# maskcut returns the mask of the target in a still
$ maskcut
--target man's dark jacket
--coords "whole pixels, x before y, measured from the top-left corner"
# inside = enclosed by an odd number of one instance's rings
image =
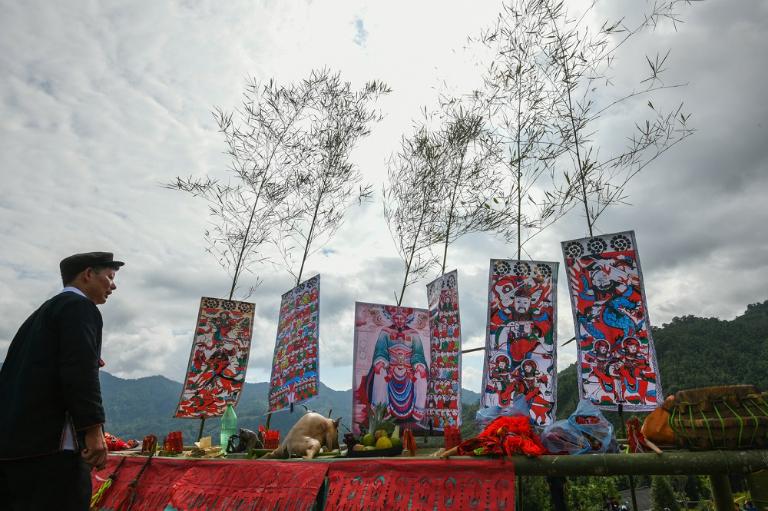
[[[91,300],[73,292],[63,292],[47,301],[25,321],[12,341],[0,373],[0,459],[12,459],[50,454],[62,450],[65,428],[70,429],[72,438],[81,437],[74,450],[81,451],[84,430],[105,422],[99,379],[99,372],[103,322],[99,310]]]

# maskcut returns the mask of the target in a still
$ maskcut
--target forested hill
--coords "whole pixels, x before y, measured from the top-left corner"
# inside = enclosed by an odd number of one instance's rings
[[[656,349],[662,390],[665,396],[684,389],[699,387],[734,384],[755,384],[762,390],[768,390],[768,301],[749,305],[744,314],[732,320],[720,320],[716,318],[701,318],[690,315],[675,318],[670,322],[651,330]],[[558,374],[558,419],[566,418],[575,408],[577,401],[576,365],[573,364]]]

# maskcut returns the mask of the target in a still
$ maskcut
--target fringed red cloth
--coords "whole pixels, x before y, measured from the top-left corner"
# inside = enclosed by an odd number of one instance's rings
[[[177,460],[153,458],[138,481],[137,491],[131,507],[131,511],[146,511],[163,509],[170,500],[174,485],[190,467],[190,463],[185,460]],[[128,457],[117,470],[121,457],[110,456],[105,470],[92,473],[92,494],[96,492],[110,474],[115,473],[115,477],[109,489],[99,505],[99,509],[114,509],[129,490],[129,484],[137,475],[145,461],[147,457]]]
[[[268,509],[276,511],[310,509],[316,498],[328,469],[328,463],[286,462],[266,462],[219,460],[195,460],[184,458],[153,458],[139,480],[136,495],[130,511],[163,510],[169,502],[177,510],[215,510],[219,511]],[[116,472],[114,481],[100,504],[100,509],[114,509],[128,490],[128,484],[133,480],[147,457],[128,457]],[[104,479],[114,472],[120,461],[120,457],[109,457],[107,469],[92,474],[93,494],[101,487]]]
[[[267,509],[277,511],[310,509],[315,501],[328,469],[327,463],[286,462],[251,462],[194,462],[191,467],[177,483],[174,489],[171,502],[175,509],[182,511],[201,510],[234,511]]]
[[[514,487],[515,476],[512,462],[495,460],[455,460],[432,461],[403,459],[391,460],[377,459],[364,462],[360,460],[331,463],[329,470],[329,489],[324,510],[329,511],[385,511],[393,510],[432,511],[436,509],[453,511],[470,510],[474,511],[515,510]]]

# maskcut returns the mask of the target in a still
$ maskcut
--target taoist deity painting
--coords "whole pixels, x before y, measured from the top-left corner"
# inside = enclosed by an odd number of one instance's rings
[[[318,367],[320,274],[298,285],[282,296],[277,334],[273,359],[269,395],[269,411],[274,412],[289,408],[295,404],[304,403],[316,397],[318,393],[319,372]]]
[[[255,307],[252,303],[202,297],[184,386],[174,418],[201,418],[222,416],[228,403],[236,405],[239,400],[248,362]]]
[[[538,424],[551,424],[556,418],[556,294],[558,263],[514,260],[491,260],[489,282],[489,298],[487,332],[481,407],[500,406],[510,406],[517,395],[524,395],[531,417]]]
[[[427,285],[427,291],[429,308],[430,342],[430,362],[424,427],[440,433],[446,425],[461,427],[461,402],[460,398],[461,380],[461,329],[460,324],[457,271],[455,270],[440,277]]]
[[[386,405],[386,416],[402,428],[421,429],[424,421],[430,357],[430,336],[427,310],[356,302],[355,315],[355,334],[354,338],[352,432],[360,434],[359,424],[367,425],[368,411],[382,403]]]
[[[640,264],[634,231],[562,242],[578,346],[579,382],[582,398],[590,400],[600,408],[616,410],[620,403],[625,410],[650,411],[663,402],[649,320]]]

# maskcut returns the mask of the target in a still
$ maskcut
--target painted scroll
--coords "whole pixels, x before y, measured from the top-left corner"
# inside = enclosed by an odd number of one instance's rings
[[[634,232],[629,231],[570,241],[562,242],[578,346],[579,382],[582,398],[590,400],[600,408],[615,410],[621,403],[626,411],[651,411],[663,402],[649,320],[640,264]]]
[[[420,429],[424,420],[430,356],[430,337],[427,310],[356,302],[353,374],[353,433],[360,434],[360,423],[367,426],[369,410],[382,403],[386,405],[386,416],[402,428]]]
[[[481,406],[510,406],[517,395],[523,395],[529,407],[531,416],[538,424],[550,424],[555,421],[556,407],[556,294],[558,263],[548,262],[505,260],[491,260],[489,280],[489,300],[486,345]]]
[[[255,306],[251,303],[203,297],[201,303],[183,390],[174,417],[179,418],[201,418],[222,416],[228,403],[237,404],[245,377],[251,342],[251,328],[253,323]]]
[[[319,370],[318,357],[320,274],[298,285],[282,296],[279,320],[270,381],[269,402],[269,412],[275,412],[288,408],[292,405],[309,401],[318,395]]]
[[[444,275],[427,285],[427,291],[429,308],[430,342],[430,367],[427,391],[426,415],[422,426],[428,429],[432,427],[433,432],[443,431],[445,425],[461,426],[461,401],[460,397],[461,381],[461,336],[457,271],[455,270]]]

